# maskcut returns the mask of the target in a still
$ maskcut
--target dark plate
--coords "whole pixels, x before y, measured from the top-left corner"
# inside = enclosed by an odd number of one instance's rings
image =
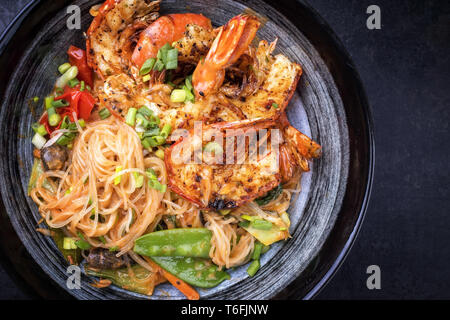
[[[266,22],[258,33],[259,38],[271,41],[275,36],[279,37],[276,53],[282,53],[301,64],[304,72],[296,92],[288,108],[288,114],[292,124],[319,142],[324,150],[322,158],[314,162],[311,171],[302,177],[302,190],[289,209],[292,222],[290,241],[276,244],[262,259],[262,269],[251,279],[245,274],[246,265],[231,272],[232,279],[211,290],[200,290],[201,298],[224,299],[309,298],[315,295],[336,270],[347,253],[358,232],[367,204],[372,177],[374,153],[371,119],[367,100],[358,75],[343,47],[323,20],[306,3],[291,1],[271,1],[270,5],[259,0],[245,1],[213,1],[203,0],[191,1],[167,1],[162,3],[162,13],[193,11],[205,14],[217,25],[224,23],[234,15],[251,10],[261,16]],[[50,91],[56,77],[57,66],[67,60],[65,53],[70,43],[84,47],[82,31],[86,30],[91,20],[87,9],[98,1],[75,1],[82,9],[82,30],[67,30],[65,21],[67,17],[65,9],[69,2],[34,1],[23,10],[2,36],[0,44],[0,93],[1,99],[0,122],[0,185],[4,207],[0,232],[3,251],[20,275],[44,297],[59,297],[64,290],[79,299],[100,299],[145,298],[141,295],[132,293],[113,286],[102,290],[89,286],[89,279],[83,275],[81,290],[70,290],[66,288],[67,266],[52,241],[35,231],[36,223],[40,218],[35,205],[25,193],[32,162],[31,123],[36,120],[42,110],[29,107],[28,100],[35,96],[43,96]],[[152,298],[184,298],[179,292],[166,284],[158,287]]]

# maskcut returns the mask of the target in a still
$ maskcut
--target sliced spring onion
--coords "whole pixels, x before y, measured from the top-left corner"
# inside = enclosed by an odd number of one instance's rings
[[[120,175],[114,178],[114,184],[117,185],[121,182],[121,177]],[[115,172],[116,174],[120,172],[121,170],[122,172],[122,166],[117,166],[115,170]]]
[[[141,188],[143,185],[144,180],[144,176],[136,172],[133,172],[134,177],[135,181],[136,188]]]
[[[275,107],[273,108],[278,109],[279,107],[280,106],[276,103],[272,103],[272,107]]]
[[[185,80],[185,84],[188,89],[188,90],[192,90],[193,89],[192,82],[192,75],[188,76]]]
[[[271,230],[273,225],[272,224],[271,222],[261,219],[255,219],[255,220],[251,222],[251,226],[255,229],[264,230]]]
[[[119,251],[119,247],[118,246],[114,246],[109,249],[110,252],[114,252]]]
[[[154,136],[153,138],[156,143],[156,147],[157,146],[164,144],[166,142],[166,138],[165,138],[161,136]]]
[[[104,108],[99,111],[99,115],[102,120],[107,118],[111,116],[111,115],[110,111],[106,108]]]
[[[48,133],[44,125],[37,122],[32,125],[32,128],[34,132],[39,134],[44,137],[48,134]]]
[[[63,99],[59,99],[61,100],[55,100],[51,102],[51,106],[55,108],[64,107],[69,106],[69,102]]]
[[[86,126],[85,120],[81,118],[79,120],[78,118],[78,123],[82,129],[83,128]]]
[[[35,96],[33,99],[33,100],[36,104],[39,100],[39,97]]]
[[[136,117],[137,109],[135,108],[130,108],[127,113],[125,120],[126,123],[131,126],[134,126],[136,121]]]
[[[143,82],[148,82],[151,78],[151,76],[147,74],[148,75],[145,75],[142,79]]]
[[[255,221],[253,220],[257,219],[257,217],[246,215],[241,215],[241,218],[248,221]]]
[[[156,61],[156,59],[154,58],[149,58],[151,59],[147,59],[142,66],[139,72],[139,75],[147,75],[152,69]]]
[[[170,135],[171,131],[172,128],[170,124],[165,124],[162,130],[161,131],[160,136],[164,138],[165,139]]]
[[[142,105],[142,107],[138,109],[138,113],[139,113],[147,117],[153,116],[153,111],[148,107],[144,105],[143,107]]]
[[[152,148],[151,147],[149,139],[151,138],[146,138],[142,140],[141,139],[142,146],[146,149]]]
[[[184,102],[186,98],[186,91],[182,89],[174,89],[171,94],[170,99],[173,102]]]
[[[259,260],[261,254],[262,248],[263,247],[262,243],[258,242],[257,241],[254,247],[254,250],[252,254],[252,259],[255,260]]]
[[[153,70],[155,70],[161,72],[164,68],[164,63],[159,59],[158,59],[155,64],[153,68]]]
[[[164,151],[162,149],[158,149],[155,153],[156,156],[162,160],[164,160]]]
[[[44,98],[45,108],[46,110],[52,107],[52,103],[54,100],[54,96],[48,96]]]
[[[183,87],[183,91],[184,89],[186,93],[186,97],[185,101],[195,102],[195,97],[191,90],[185,85]]]
[[[57,113],[54,107],[52,107],[47,110],[48,116],[48,121],[51,127],[52,126],[57,126],[61,120],[61,116]]]
[[[67,129],[70,123],[70,121],[68,117],[69,116],[64,116],[64,118],[62,120],[61,124],[60,129]]]
[[[165,184],[161,184],[157,179],[149,179],[148,183],[149,187],[161,192],[161,193],[165,193],[167,189],[167,186]]]
[[[148,168],[147,170],[146,168],[146,174],[149,179],[157,179],[156,173],[152,168]]]
[[[65,191],[65,195],[67,195],[71,193],[73,189],[73,187],[71,187]]]
[[[32,139],[32,142],[34,146],[38,149],[42,149],[43,145],[44,146],[47,141],[43,136],[37,133],[36,132]]]
[[[150,125],[150,123],[148,119],[141,113],[137,113],[136,118],[136,125],[137,125],[145,129],[147,129]]]
[[[80,83],[80,81],[76,78],[69,80],[68,83],[69,87],[73,88],[74,87]]]
[[[76,241],[72,238],[68,237],[64,237],[63,242],[63,248],[66,250],[77,249]]]
[[[249,276],[253,277],[259,269],[260,268],[260,264],[259,260],[254,260],[250,265],[247,270],[247,272],[249,275]]]
[[[178,65],[178,51],[175,47],[175,49],[171,49],[167,51],[166,61],[162,60],[165,62],[165,66],[167,70],[176,69],[177,69]]]
[[[83,81],[81,81],[80,87],[80,91],[84,91],[85,89],[85,82]]]
[[[71,66],[70,63],[65,63],[63,64],[58,67],[58,72],[59,70],[60,74],[64,74]]]
[[[56,87],[59,88],[64,88],[70,80],[75,79],[78,74],[78,68],[75,66],[71,66],[63,75],[58,78],[55,84]]]

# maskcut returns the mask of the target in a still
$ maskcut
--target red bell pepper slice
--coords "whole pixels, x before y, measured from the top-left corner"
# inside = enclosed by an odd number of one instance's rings
[[[71,45],[66,53],[69,55],[69,64],[77,66],[78,70],[78,74],[77,79],[84,81],[87,85],[92,86],[93,84],[92,76],[92,72],[91,68],[87,65],[87,58],[86,51],[77,47]]]

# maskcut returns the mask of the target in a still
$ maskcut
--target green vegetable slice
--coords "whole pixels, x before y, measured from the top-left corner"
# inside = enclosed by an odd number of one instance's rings
[[[209,288],[214,287],[221,283],[222,281],[230,279],[230,275],[224,271],[219,271],[217,266],[212,263],[211,260],[207,259],[188,257],[152,257],[151,259],[162,268],[186,282],[194,286],[204,288]]]
[[[265,195],[262,197],[255,199],[255,201],[259,206],[263,206],[267,204],[278,197],[281,194],[282,190],[282,189],[281,185],[278,185],[278,186],[271,190]]]
[[[205,228],[177,228],[174,229],[158,231],[147,234],[139,238],[135,242],[134,251],[139,254],[147,256],[169,256],[194,257],[209,258],[209,253],[211,246],[210,242],[212,235],[211,231]]]

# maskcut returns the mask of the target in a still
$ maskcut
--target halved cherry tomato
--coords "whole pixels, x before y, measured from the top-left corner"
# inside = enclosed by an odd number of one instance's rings
[[[77,47],[71,45],[66,53],[69,55],[69,61],[71,65],[77,66],[78,70],[78,74],[77,79],[84,81],[87,85],[92,86],[93,82],[92,77],[92,72],[91,68],[87,65],[87,58],[86,51]]]

